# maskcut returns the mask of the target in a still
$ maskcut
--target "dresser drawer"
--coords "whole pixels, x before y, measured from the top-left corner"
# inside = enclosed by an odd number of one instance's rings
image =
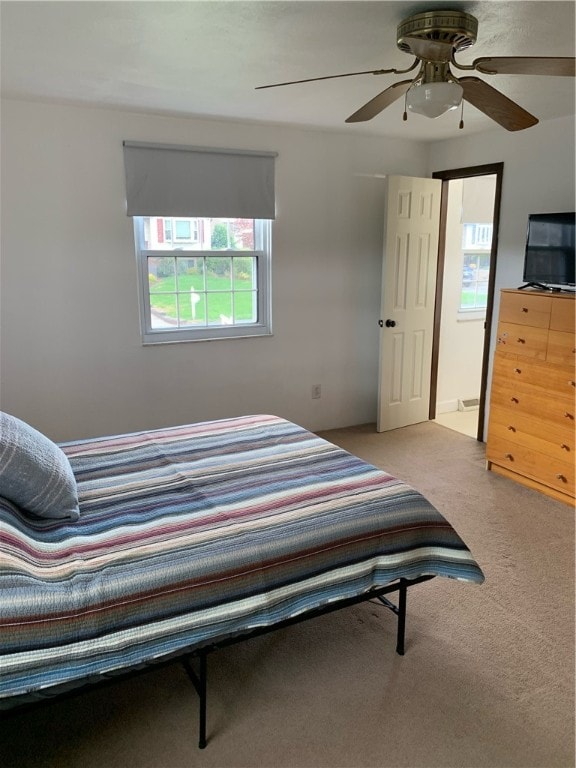
[[[571,399],[576,397],[576,374],[572,366],[552,364],[536,360],[520,358],[516,355],[510,355],[503,352],[494,357],[493,376],[502,383],[507,383],[512,389],[520,382],[540,389],[553,396],[557,394]]]
[[[556,363],[565,364],[571,368],[573,373],[576,362],[576,351],[574,334],[563,331],[554,330],[550,330],[548,335],[547,360],[552,363]]]
[[[501,322],[528,325],[547,329],[549,327],[552,305],[552,297],[549,295],[502,291],[499,318]]]
[[[548,337],[548,329],[506,322],[500,322],[498,325],[498,332],[496,350],[544,361],[546,361]]]
[[[550,329],[568,332],[573,335],[575,331],[576,321],[576,302],[575,298],[566,296],[555,297],[552,304],[550,322]]]
[[[533,451],[520,445],[511,445],[508,441],[494,436],[487,445],[487,456],[488,460],[511,471],[530,478],[543,484],[567,494],[574,496],[575,480],[575,471],[574,462],[561,461],[538,451]]]
[[[511,413],[519,413],[545,420],[560,427],[573,428],[575,423],[576,404],[574,398],[557,395],[551,396],[542,389],[518,382],[514,386],[496,375],[493,379],[491,395],[491,406],[500,406],[506,409]]]
[[[547,421],[519,412],[513,412],[509,409],[497,406],[493,406],[490,411],[489,436],[489,442],[494,438],[500,438],[513,446],[517,445],[546,454],[562,462],[574,462],[576,447],[576,430],[573,424],[553,424]]]

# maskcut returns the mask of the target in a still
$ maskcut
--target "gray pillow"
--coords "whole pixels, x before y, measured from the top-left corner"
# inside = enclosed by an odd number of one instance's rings
[[[0,494],[17,505],[23,510],[45,518],[68,519],[75,520],[79,519],[78,493],[75,479],[68,459],[61,448],[44,435],[16,417],[0,412]]]

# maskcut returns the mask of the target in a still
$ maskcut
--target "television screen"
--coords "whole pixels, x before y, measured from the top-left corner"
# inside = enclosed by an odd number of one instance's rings
[[[574,285],[576,281],[575,232],[575,213],[560,213],[533,214],[529,215],[523,279],[528,283],[560,285]]]

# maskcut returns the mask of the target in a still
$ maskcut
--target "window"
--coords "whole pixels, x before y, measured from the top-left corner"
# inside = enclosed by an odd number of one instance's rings
[[[266,220],[196,218],[135,217],[135,233],[141,292],[141,319],[144,342],[149,343],[198,340],[244,336],[269,335],[271,331],[270,314],[270,238],[271,222]],[[181,238],[173,235],[179,231],[177,225],[184,225],[180,229]],[[174,233],[170,239],[167,235],[168,231]]]
[[[462,285],[460,305],[460,312],[485,310],[487,305],[489,272],[490,268],[490,258],[492,242],[492,224],[464,223],[462,233],[462,251],[463,255],[462,278]]]
[[[276,152],[152,144],[124,141],[127,215],[133,217],[138,268],[142,337],[145,344],[271,335],[271,232],[275,211],[274,174]]]
[[[489,223],[484,224],[470,223],[463,224],[463,249],[485,248],[490,249],[492,240],[492,233],[493,225]]]
[[[176,242],[196,242],[198,239],[198,219],[174,219],[172,222],[173,240]]]
[[[199,235],[198,224],[198,219],[188,218],[147,217],[145,239],[147,242],[147,248],[159,248],[170,247],[174,243],[194,243],[198,242]]]

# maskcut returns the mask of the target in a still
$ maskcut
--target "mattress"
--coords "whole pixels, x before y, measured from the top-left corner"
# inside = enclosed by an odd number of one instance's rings
[[[341,599],[350,598],[400,579],[432,575],[479,583],[485,578],[468,548],[448,521],[419,493],[407,484],[289,421],[270,415],[256,415],[60,444],[72,467],[79,491],[80,517],[77,521],[34,519],[7,501],[0,502],[0,707],[6,708],[25,697],[159,660],[274,624]]]

